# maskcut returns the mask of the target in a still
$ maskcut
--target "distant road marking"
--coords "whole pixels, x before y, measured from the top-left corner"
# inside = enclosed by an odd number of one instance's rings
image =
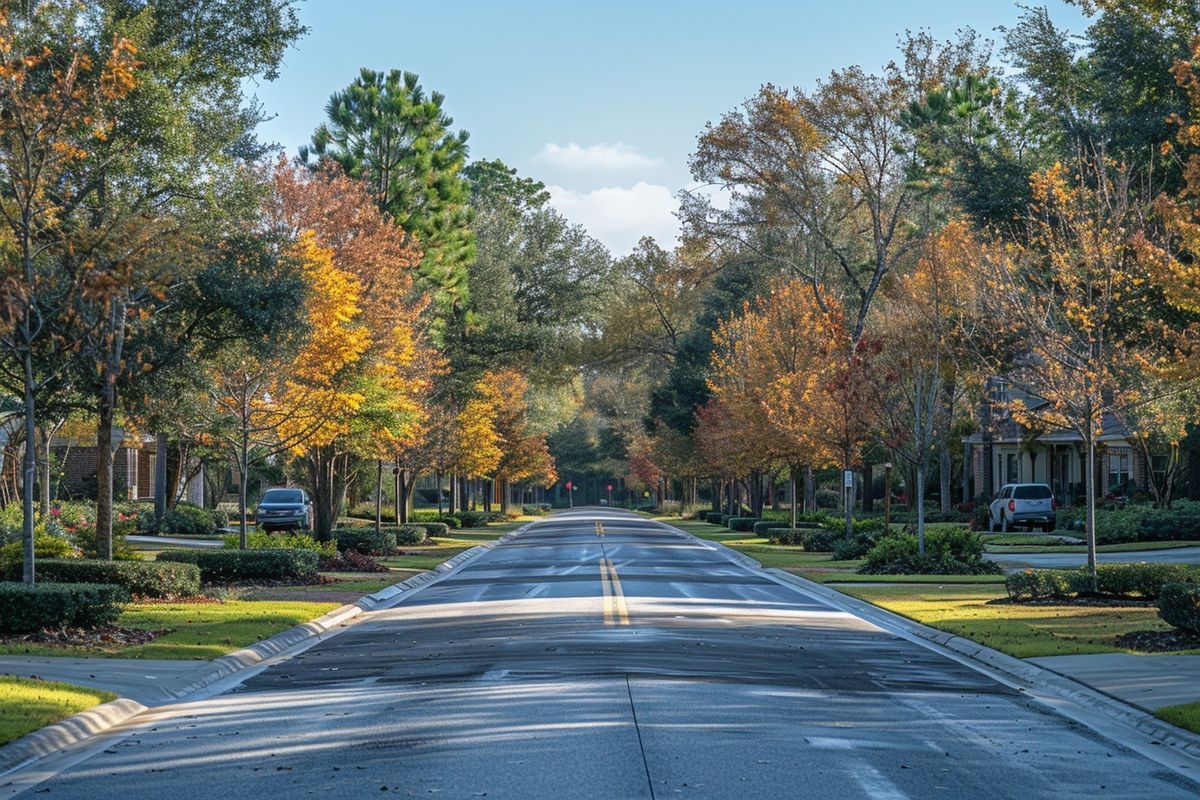
[[[629,614],[626,601],[616,569],[611,560],[604,558],[601,563],[602,583],[605,587],[606,610],[605,619],[607,624],[629,625]],[[607,583],[611,583],[611,591],[610,591]],[[615,614],[611,611],[615,607]]]

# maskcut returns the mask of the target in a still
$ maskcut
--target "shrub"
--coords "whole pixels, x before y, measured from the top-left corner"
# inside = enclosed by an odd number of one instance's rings
[[[768,530],[770,541],[775,544],[794,546],[799,546],[804,544],[808,535],[814,533],[816,526],[809,523],[798,523],[798,527],[793,529],[784,524]]]
[[[417,525],[407,525],[398,527],[394,531],[395,538],[397,546],[411,546],[423,544],[427,536],[425,528]]]
[[[719,518],[719,524],[723,527],[728,527],[729,520],[735,516],[730,514],[722,513]]]
[[[418,522],[408,527],[420,528],[424,530],[426,537],[448,537],[450,529],[446,523],[442,522]]]
[[[492,521],[491,514],[487,512],[477,511],[465,511],[459,513],[458,516],[462,528],[473,528],[484,527]]]
[[[730,517],[727,523],[727,527],[732,531],[739,532],[748,532],[752,531],[755,523],[759,522],[761,518],[753,517]]]
[[[247,549],[270,549],[277,548],[288,549],[309,550],[321,556],[331,556],[337,553],[335,542],[320,542],[307,533],[300,532],[270,533],[258,530],[254,530],[247,533]],[[230,534],[223,537],[224,546],[228,549],[236,549],[240,547],[240,534]]]
[[[1124,564],[1106,564],[1097,566],[1097,593],[1125,597],[1140,597],[1150,599],[1158,597],[1163,586],[1168,583],[1195,581],[1200,580],[1200,569],[1189,565],[1166,563],[1128,563]]]
[[[917,537],[913,534],[892,532],[879,538],[867,553],[865,562],[859,571],[868,574],[1000,574],[1004,571],[997,564],[982,559],[982,544],[972,532],[959,528],[926,531],[926,553],[919,553]]]
[[[1035,600],[1065,598],[1078,593],[1083,588],[1087,575],[1079,570],[1027,570],[1009,573],[1006,579],[1006,589],[1010,598],[1016,600],[1030,599]]]
[[[1193,583],[1171,582],[1162,586],[1157,601],[1158,615],[1165,622],[1188,633],[1200,634],[1200,584]]]
[[[817,507],[825,509],[833,509],[838,507],[842,501],[841,493],[831,489],[823,488],[817,490],[815,499]]]
[[[370,557],[359,553],[353,550],[348,550],[342,553],[335,552],[332,556],[321,556],[319,563],[319,569],[326,571],[365,572],[390,572],[389,568],[380,564]]]
[[[807,527],[801,528],[802,534],[800,542],[807,552],[829,552],[833,550],[835,542],[842,537],[842,532],[835,529],[822,527],[809,522]]]
[[[70,558],[76,556],[77,552],[70,542],[63,538],[38,533],[35,537],[35,560]],[[6,576],[11,575],[18,576],[22,573],[23,565],[23,543],[19,540],[0,546],[0,575]]]
[[[126,590],[119,586],[110,584],[73,583],[69,584],[42,583],[34,585],[12,582],[0,583],[0,633],[31,633],[45,628],[78,627],[90,627],[113,624],[130,598]]]
[[[441,522],[445,524],[451,529],[458,529],[462,527],[462,522],[457,515],[447,515],[437,516],[432,521]]]
[[[200,571],[195,565],[179,563],[136,561],[109,561],[85,559],[48,559],[37,563],[38,578],[54,583],[69,584],[113,584],[121,587],[131,595],[145,597],[169,599],[194,596],[200,592]]]
[[[704,513],[703,518],[707,523],[714,524],[720,524],[721,522],[722,513],[718,511],[709,511]]]
[[[397,545],[396,536],[396,528],[392,526],[381,527],[377,532],[373,526],[357,526],[334,529],[333,534],[339,552],[354,551],[364,555],[391,555],[395,550]]]
[[[753,532],[755,536],[769,537],[771,531],[779,529],[786,529],[790,527],[788,523],[775,520],[760,520],[753,525]]]
[[[204,583],[222,583],[241,580],[263,579],[274,580],[307,579],[316,574],[319,558],[317,553],[306,550],[271,548],[240,550],[216,549],[202,550],[171,550],[160,553],[157,560],[195,564],[199,567],[201,579]]]
[[[178,502],[174,508],[164,514],[160,523],[151,516],[139,517],[139,526],[149,533],[163,535],[178,534],[196,536],[214,536],[229,522],[223,511],[205,509],[192,503]]]
[[[1142,540],[1176,540],[1200,537],[1200,503],[1181,502],[1173,509],[1155,509],[1141,516],[1137,523],[1137,537]]]

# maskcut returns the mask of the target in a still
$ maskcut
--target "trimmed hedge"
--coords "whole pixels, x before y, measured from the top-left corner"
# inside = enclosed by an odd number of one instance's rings
[[[780,529],[789,529],[789,523],[776,520],[765,519],[757,522],[753,525],[752,531],[756,536],[767,537],[770,531]]]
[[[422,544],[426,538],[426,529],[420,525],[407,525],[398,527],[394,531],[397,546],[412,546]]]
[[[194,564],[199,567],[201,580],[205,583],[222,583],[240,580],[257,579],[282,580],[311,578],[316,574],[319,558],[318,554],[308,550],[264,548],[243,550],[220,549],[204,550],[172,550],[161,552],[158,557],[159,561],[176,562]]]
[[[113,584],[121,587],[134,596],[168,599],[194,596],[200,592],[200,569],[193,564],[143,561],[111,561],[84,559],[51,559],[38,562],[36,566],[38,577],[49,582],[64,584]]]
[[[1162,585],[1157,601],[1158,615],[1164,621],[1173,626],[1189,633],[1200,634],[1200,585],[1193,583],[1171,582]]]
[[[758,517],[731,517],[727,523],[727,527],[736,532],[751,532],[757,522],[762,520]]]
[[[332,532],[339,552],[354,551],[364,555],[373,555],[377,556],[390,555],[396,548],[396,528],[389,526],[382,527],[377,532],[373,526],[339,527]]]
[[[712,524],[720,524],[721,522],[722,513],[715,511],[704,512],[703,518],[705,522]]]
[[[495,519],[490,512],[474,511],[464,511],[457,515],[462,528],[473,528],[484,527]]]
[[[983,546],[978,536],[964,527],[956,526],[927,530],[925,537],[925,553],[919,553],[918,538],[913,534],[892,532],[879,538],[866,555],[866,561],[858,572],[868,574],[1000,574],[1004,571],[999,565],[983,559]]]
[[[1153,599],[1160,596],[1164,586],[1171,583],[1200,582],[1200,568],[1191,565],[1163,563],[1098,564],[1096,594],[1125,598]],[[1064,570],[1026,570],[1010,574],[1006,579],[1006,587],[1010,598],[1017,600],[1026,599],[1060,599],[1092,593],[1090,575],[1083,569]]]
[[[114,624],[130,597],[124,588],[111,584],[72,583],[68,584],[44,583],[33,585],[15,582],[2,582],[0,586],[0,633],[31,633],[46,628],[77,627],[90,627]]]
[[[407,527],[410,527],[423,529],[426,537],[449,537],[450,526],[443,522],[418,522]],[[402,544],[409,544],[407,541]]]
[[[817,527],[813,524],[798,523],[799,527],[793,529],[786,526],[772,529],[769,533],[771,542],[780,545],[798,546],[803,545],[806,550],[810,549],[807,545],[808,537],[816,531]]]

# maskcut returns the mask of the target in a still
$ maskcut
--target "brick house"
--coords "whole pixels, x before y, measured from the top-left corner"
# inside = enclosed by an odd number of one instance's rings
[[[155,490],[156,441],[154,436],[140,435],[127,440],[123,431],[114,431],[114,438],[118,443],[114,459],[114,494],[117,500],[153,500]],[[51,443],[51,449],[62,470],[62,477],[59,494],[65,499],[94,496],[98,461],[97,446],[56,438]],[[205,487],[202,466],[200,472],[187,484],[181,499],[203,506]]]
[[[1050,486],[1060,505],[1073,505],[1085,492],[1086,456],[1081,435],[1070,431],[1057,430],[1035,435],[1012,419],[1004,405],[1012,400],[1022,400],[1032,410],[1045,402],[1019,393],[1002,379],[993,378],[988,380],[976,420],[977,431],[964,438],[963,502],[975,497],[993,498],[1002,486],[1011,483],[1044,483]],[[1113,416],[1106,414],[1102,421],[1102,433],[1097,441],[1096,486],[1098,494],[1113,492],[1123,495],[1135,487],[1146,487],[1150,469],[1165,467],[1160,463],[1149,463],[1140,451],[1131,446],[1125,426]]]

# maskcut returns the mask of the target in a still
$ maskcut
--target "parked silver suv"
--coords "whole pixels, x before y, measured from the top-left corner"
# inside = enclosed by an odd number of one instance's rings
[[[1049,486],[1041,483],[1005,485],[990,505],[988,523],[990,531],[1006,532],[1016,527],[1039,528],[1048,533],[1055,529],[1057,504]]]

